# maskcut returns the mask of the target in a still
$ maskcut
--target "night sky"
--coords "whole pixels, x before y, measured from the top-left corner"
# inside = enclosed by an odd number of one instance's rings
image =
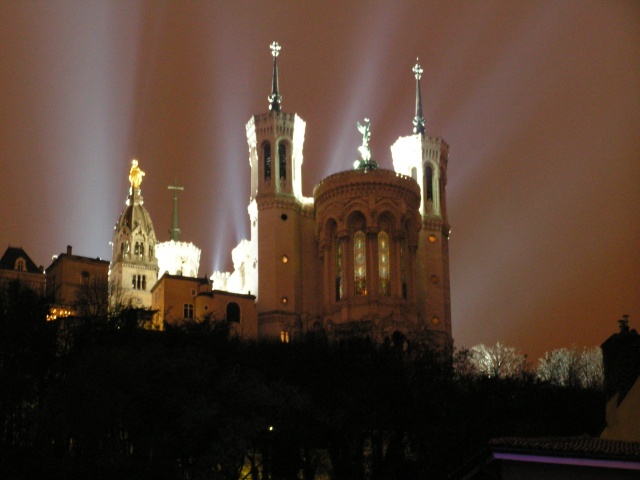
[[[453,332],[457,347],[499,342],[515,346],[534,360],[552,348],[598,345],[615,331],[621,314],[630,314],[632,327],[640,327],[640,3],[633,1],[386,1],[191,1],[0,1],[0,249],[21,245],[38,265],[49,266],[52,257],[72,245],[76,254],[109,259],[112,228],[125,205],[130,159],[137,158],[146,174],[141,189],[160,241],[168,241],[173,193],[166,189],[175,179],[186,188],[180,195],[181,240],[193,242],[202,249],[200,275],[231,268],[231,248],[248,235],[249,165],[245,126],[251,115],[268,111],[272,59],[268,46],[274,40],[283,45],[279,60],[283,112],[298,113],[307,123],[302,177],[305,196],[325,175],[352,168],[361,139],[355,122],[370,117],[373,158],[384,168],[392,168],[389,146],[400,136],[411,134],[415,83],[411,70],[418,56],[423,67],[422,94],[428,135],[443,137],[450,145],[447,198],[452,233],[450,241]]]

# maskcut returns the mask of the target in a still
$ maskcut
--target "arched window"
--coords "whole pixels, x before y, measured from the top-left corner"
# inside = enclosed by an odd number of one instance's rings
[[[142,242],[140,245],[140,256],[143,257],[144,257],[144,245]]]
[[[134,251],[134,255],[136,255],[136,257],[139,253],[139,244],[137,241],[135,244]]]
[[[427,200],[433,200],[433,170],[431,166],[428,166],[425,172],[425,184],[427,192]]]
[[[278,147],[279,163],[279,174],[281,179],[286,179],[287,156],[286,145],[285,143],[280,143]]]
[[[226,307],[226,318],[227,322],[238,323],[240,322],[240,308],[238,304],[234,302],[229,302]]]
[[[382,230],[378,234],[378,262],[380,286],[380,293],[383,295],[390,295],[390,281],[389,258],[389,238],[387,232]]]
[[[367,291],[366,288],[366,248],[365,243],[366,237],[363,231],[357,231],[354,236],[354,265],[355,287],[355,295],[366,295]]]
[[[131,288],[133,289],[136,289],[136,275],[133,275],[132,280],[132,284]]]
[[[400,247],[401,267],[401,272],[402,292],[402,296],[406,301],[407,297],[407,292],[406,269],[406,240],[402,239]]]
[[[416,167],[412,167],[411,170],[411,177],[412,179],[417,181],[418,180],[417,175],[417,169]]]
[[[271,178],[271,147],[269,143],[265,143],[263,147],[264,170],[264,179],[267,180]]]
[[[142,278],[142,290],[146,290],[146,275],[143,275]]]
[[[335,266],[336,270],[335,287],[335,296],[337,302],[342,298],[343,294],[343,288],[342,269],[343,257],[341,241],[338,238],[336,241],[336,251]]]

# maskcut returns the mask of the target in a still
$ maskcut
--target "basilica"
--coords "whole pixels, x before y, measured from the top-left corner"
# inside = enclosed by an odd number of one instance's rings
[[[192,244],[179,241],[176,192],[180,187],[174,184],[174,221],[169,242],[158,242],[149,213],[143,205],[141,186],[143,173],[135,160],[131,166],[128,203],[114,228],[109,279],[111,291],[121,291],[133,304],[155,310],[155,329],[167,323],[210,317],[229,322],[235,332],[247,339],[272,339],[287,342],[306,332],[320,332],[335,340],[353,336],[381,341],[396,335],[427,335],[442,342],[451,342],[451,320],[448,241],[449,233],[445,196],[448,146],[441,138],[426,135],[420,88],[422,70],[417,63],[413,69],[416,85],[416,103],[412,133],[397,140],[391,147],[394,171],[381,169],[371,157],[369,120],[357,125],[363,141],[353,170],[332,174],[314,186],[312,198],[302,194],[302,171],[305,122],[299,115],[283,111],[278,82],[278,57],[281,47],[275,41],[270,47],[274,62],[268,110],[253,116],[246,125],[251,170],[249,203],[250,239],[242,240],[232,252],[233,272],[215,272],[210,279],[197,277],[200,250]]]

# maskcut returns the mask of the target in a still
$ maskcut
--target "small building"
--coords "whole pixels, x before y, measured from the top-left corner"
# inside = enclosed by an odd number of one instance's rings
[[[108,308],[108,281],[109,261],[95,258],[73,255],[71,246],[67,246],[66,252],[54,257],[53,262],[46,268],[46,291],[47,297],[51,303],[51,310],[50,315],[61,316],[75,315],[81,317],[106,315]]]
[[[208,279],[182,276],[165,273],[151,290],[152,300],[152,310],[155,311],[153,323],[153,329],[163,329],[165,324],[176,325],[186,321],[202,321],[208,318],[213,320],[228,322],[232,334],[246,340],[257,340],[257,327],[258,323],[255,296],[247,294],[240,294],[217,290],[212,290],[211,284]]]
[[[9,246],[3,255],[0,259],[0,287],[4,288],[10,281],[17,281],[34,291],[40,295],[45,295],[45,277],[43,268],[37,266],[24,250],[20,247],[13,247]]]

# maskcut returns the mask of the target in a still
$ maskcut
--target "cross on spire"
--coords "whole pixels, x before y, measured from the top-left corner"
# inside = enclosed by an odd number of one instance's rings
[[[273,58],[273,65],[272,88],[271,94],[269,95],[268,100],[270,102],[269,109],[276,112],[280,112],[281,108],[281,104],[282,98],[278,90],[278,79],[277,58],[282,47],[275,41],[270,44],[270,48]]]
[[[418,58],[416,59],[417,63],[412,70],[414,74],[416,81],[416,97],[415,116],[413,120],[413,126],[414,124],[413,132],[416,134],[420,133],[421,134],[425,134],[425,120],[423,116],[421,96],[420,85],[420,81],[423,71],[422,67],[418,64]]]
[[[179,237],[182,232],[178,226],[178,199],[177,192],[184,190],[184,186],[177,186],[177,179],[174,178],[174,184],[167,187],[170,190],[174,191],[173,205],[173,209],[171,227],[169,230],[171,240],[175,241],[179,241]]]

